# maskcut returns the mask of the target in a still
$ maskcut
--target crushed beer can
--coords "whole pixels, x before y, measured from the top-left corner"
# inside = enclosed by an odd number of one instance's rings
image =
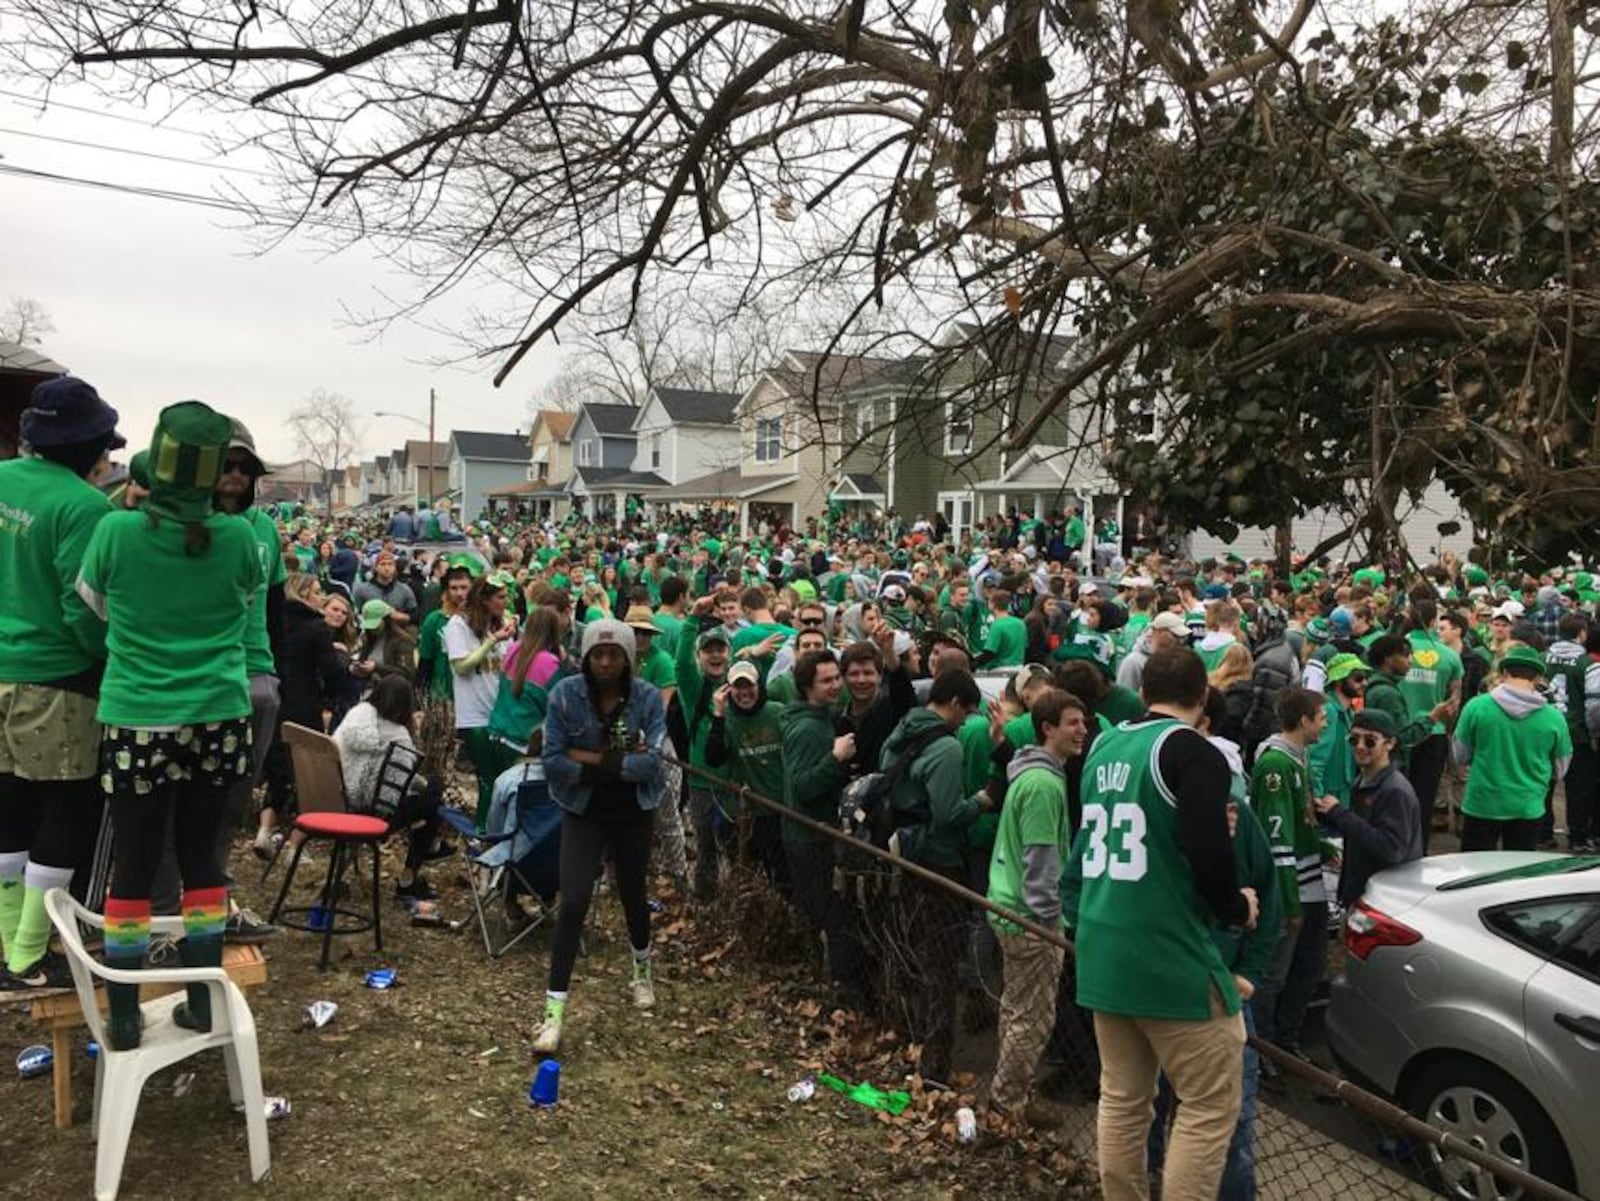
[[[978,1130],[976,1116],[972,1108],[964,1106],[956,1111],[956,1124],[958,1140],[963,1144],[970,1144],[976,1141]]]
[[[816,1082],[814,1077],[808,1075],[788,1088],[786,1096],[790,1103],[799,1103],[809,1101],[816,1095]]]
[[[319,1029],[329,1024],[337,1012],[339,1007],[337,1003],[329,1000],[319,1000],[311,1003],[304,1009],[303,1026],[307,1029]]]
[[[50,1072],[53,1066],[53,1053],[49,1047],[42,1045],[32,1045],[19,1052],[16,1059],[16,1067],[20,1077],[24,1079],[34,1078]]]
[[[268,1096],[264,1098],[263,1109],[266,1120],[271,1121],[277,1120],[290,1115],[292,1108],[290,1101],[287,1097],[279,1096]],[[244,1102],[236,1102],[232,1107],[234,1112],[242,1114],[245,1109]]]
[[[393,987],[397,981],[397,974],[395,970],[390,968],[371,970],[364,976],[364,983],[368,988],[378,990],[386,990]]]

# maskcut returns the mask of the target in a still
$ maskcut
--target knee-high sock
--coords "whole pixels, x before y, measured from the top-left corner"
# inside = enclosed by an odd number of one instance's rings
[[[134,971],[140,967],[149,945],[151,907],[148,898],[132,899],[108,896],[105,908],[105,959],[108,967]],[[137,984],[108,983],[106,988],[110,1009],[110,1035],[114,1050],[128,1050],[139,1046],[141,1032]]]
[[[34,862],[30,858],[24,870],[24,886],[17,926],[12,939],[7,946],[7,967],[14,973],[26,972],[41,958],[48,946],[50,926],[44,903],[45,893],[52,888],[70,888],[74,872],[71,867],[56,867]]]
[[[15,939],[22,909],[24,885],[24,871],[27,859],[26,851],[0,853],[0,964],[4,962]]]
[[[227,914],[227,889],[223,887],[185,890],[182,900],[185,937],[180,946],[180,958],[186,967],[220,967]],[[174,1012],[174,1022],[189,1028],[204,1031],[211,1030],[211,993],[208,984],[192,984],[187,987],[186,1003]]]

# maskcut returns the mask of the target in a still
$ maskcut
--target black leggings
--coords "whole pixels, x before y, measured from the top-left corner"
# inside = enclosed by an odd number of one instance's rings
[[[112,795],[111,808],[115,846],[111,894],[122,899],[147,899],[161,855],[170,809],[175,853],[183,887],[187,890],[224,887],[228,880],[215,854],[216,829],[222,819],[228,786],[180,780],[141,795],[130,790]]]
[[[99,830],[104,799],[97,779],[63,781],[31,781],[7,773],[0,776],[0,853],[28,852],[33,863],[61,868],[84,869],[90,864]]]
[[[616,889],[624,911],[630,942],[634,948],[645,949],[650,943],[650,915],[647,896],[647,872],[653,832],[653,814],[641,811],[638,816],[617,820],[595,820],[566,811],[562,818],[559,876],[560,907],[553,941],[548,988],[554,992],[565,992],[569,986],[584,923],[605,852],[609,850],[615,869]]]
[[[1536,850],[1538,846],[1541,819],[1491,819],[1462,815],[1461,850],[1465,852],[1496,850]]]
[[[442,821],[439,812],[443,798],[442,784],[427,776],[417,776],[423,788],[408,793],[401,801],[389,824],[392,831],[406,829],[408,840],[405,867],[413,872],[421,867],[438,834]]]

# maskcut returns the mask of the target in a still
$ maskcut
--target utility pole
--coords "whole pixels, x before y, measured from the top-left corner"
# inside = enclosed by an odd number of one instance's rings
[[[435,454],[435,414],[436,398],[435,389],[430,386],[428,433],[428,454],[427,458],[429,503],[431,508],[434,502],[433,487],[435,480],[434,472],[435,468],[434,460]]]

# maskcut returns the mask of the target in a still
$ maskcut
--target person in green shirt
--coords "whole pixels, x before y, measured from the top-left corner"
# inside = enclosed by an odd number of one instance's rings
[[[1565,774],[1574,749],[1565,716],[1546,700],[1539,687],[1547,671],[1542,655],[1530,648],[1516,643],[1500,659],[1501,683],[1465,704],[1454,734],[1455,760],[1470,769],[1463,801],[1462,850],[1536,850],[1550,787]]]
[[[778,649],[797,633],[793,627],[778,623],[771,612],[767,594],[758,588],[748,588],[740,596],[740,609],[745,623],[732,632],[730,650],[734,661],[749,661],[757,667],[759,676],[764,679],[771,670]]]
[[[1359,656],[1347,653],[1334,656],[1327,664],[1327,679],[1330,689],[1325,700],[1326,722],[1322,735],[1310,749],[1308,755],[1314,793],[1318,796],[1332,795],[1347,805],[1356,777],[1355,763],[1348,742],[1352,719],[1357,703],[1364,695],[1368,671]]]
[[[38,987],[72,987],[65,958],[48,950],[50,927],[43,900],[49,888],[69,886],[78,867],[91,861],[104,801],[95,779],[100,730],[95,717],[95,682],[106,653],[104,624],[76,590],[81,561],[98,525],[113,511],[109,500],[89,481],[108,466],[108,452],[123,443],[115,431],[118,415],[85,380],[63,375],[37,385],[20,421],[24,456],[0,463],[0,796],[0,995]]]
[[[1447,698],[1428,710],[1415,712],[1401,686],[1411,668],[1411,644],[1403,635],[1385,634],[1374,640],[1366,652],[1371,669],[1364,695],[1363,710],[1384,711],[1393,721],[1397,730],[1396,767],[1409,776],[1409,753],[1425,739],[1434,724],[1454,715],[1453,701]]]
[[[687,610],[688,583],[680,576],[672,575],[662,579],[660,587],[660,603],[652,619],[661,634],[660,643],[662,649],[676,660],[680,633],[683,627]]]
[[[710,767],[726,767],[729,781],[771,800],[780,801],[783,794],[784,768],[780,706],[768,699],[754,663],[736,663],[728,670],[727,683],[713,694],[711,732],[707,741],[707,760]],[[744,844],[750,859],[785,898],[790,895],[789,875],[781,837],[781,815],[759,805],[741,806],[736,793],[727,793],[729,812],[745,831]]]
[[[227,908],[226,876],[214,850],[227,792],[251,770],[250,696],[245,635],[254,595],[266,585],[259,544],[249,524],[212,510],[212,498],[234,429],[228,419],[195,400],[164,408],[149,452],[151,491],[143,511],[114,512],[97,525],[83,559],[78,587],[87,604],[106,619],[108,659],[96,715],[106,728],[101,746],[101,787],[109,798],[117,850],[105,913],[105,961],[123,971],[139,967],[149,943],[151,886],[171,820],[183,887],[181,960],[186,967],[219,967]],[[137,984],[108,984],[111,1047],[132,1050],[142,1039]],[[207,1032],[212,1024],[209,987],[189,985],[187,999],[172,1015],[178,1025]]]
[[[1086,710],[1080,701],[1059,689],[1048,689],[1035,700],[1030,713],[1037,744],[1017,752],[1008,766],[1008,786],[989,864],[987,894],[989,901],[1053,930],[1061,927],[1060,875],[1069,854],[1073,833],[1068,821],[1064,767],[1067,760],[1081,754],[1088,731]],[[1022,931],[1020,927],[991,913],[989,919],[997,934],[1004,965],[1004,984],[1000,1004],[998,1060],[990,1090],[991,1104],[1010,1113],[1026,1116],[1037,1065],[1055,1019],[1056,999],[1065,950]]]
[[[439,607],[426,615],[421,622],[417,649],[418,665],[417,679],[429,696],[440,701],[450,701],[453,696],[453,678],[448,658],[443,649],[443,630],[452,617],[461,610],[471,589],[474,576],[471,568],[464,566],[450,566],[444,577],[444,586]]]
[[[991,622],[983,642],[983,649],[976,660],[979,667],[1019,667],[1025,660],[1028,639],[1027,628],[1023,620],[1009,614],[1012,592],[1003,588],[994,588],[988,594],[987,599]]]
[[[784,707],[780,719],[784,768],[782,797],[785,807],[792,812],[833,827],[838,826],[841,791],[847,779],[846,766],[856,754],[854,734],[835,735],[833,711],[843,688],[843,676],[831,650],[807,652],[795,663],[794,678],[800,698]],[[833,841],[786,818],[782,822],[781,836],[797,908],[825,938],[829,977],[847,1005],[869,1011],[873,993],[859,911],[833,890],[835,855]]]
[[[674,660],[657,644],[660,634],[648,606],[636,605],[626,614],[626,622],[635,633],[637,649],[636,660],[638,677],[662,690],[664,705],[669,705],[676,686],[676,666]]]
[[[1108,1196],[1137,1197],[1148,1189],[1147,1143],[1158,1063],[1171,1083],[1179,1108],[1166,1156],[1163,1190],[1170,1196],[1214,1197],[1241,1107],[1244,1036],[1240,982],[1211,935],[1213,924],[1250,929],[1258,919],[1258,895],[1253,886],[1240,886],[1227,816],[1231,774],[1226,758],[1194,728],[1202,717],[1209,685],[1202,660],[1186,647],[1155,652],[1146,666],[1141,689],[1149,713],[1097,736],[1083,767],[1083,820],[1069,856],[1082,883],[1077,893],[1077,1001],[1093,1013],[1101,1060],[1098,1153],[1101,1180]]]
[[[1460,708],[1466,668],[1459,654],[1441,639],[1437,604],[1427,599],[1412,602],[1407,637],[1412,649],[1410,667],[1399,686],[1414,713],[1429,712],[1445,701],[1454,706],[1431,724],[1426,736],[1411,750],[1408,777],[1418,797],[1423,830],[1423,844],[1426,849],[1432,828],[1434,811],[1448,760],[1450,742],[1447,728]]]

